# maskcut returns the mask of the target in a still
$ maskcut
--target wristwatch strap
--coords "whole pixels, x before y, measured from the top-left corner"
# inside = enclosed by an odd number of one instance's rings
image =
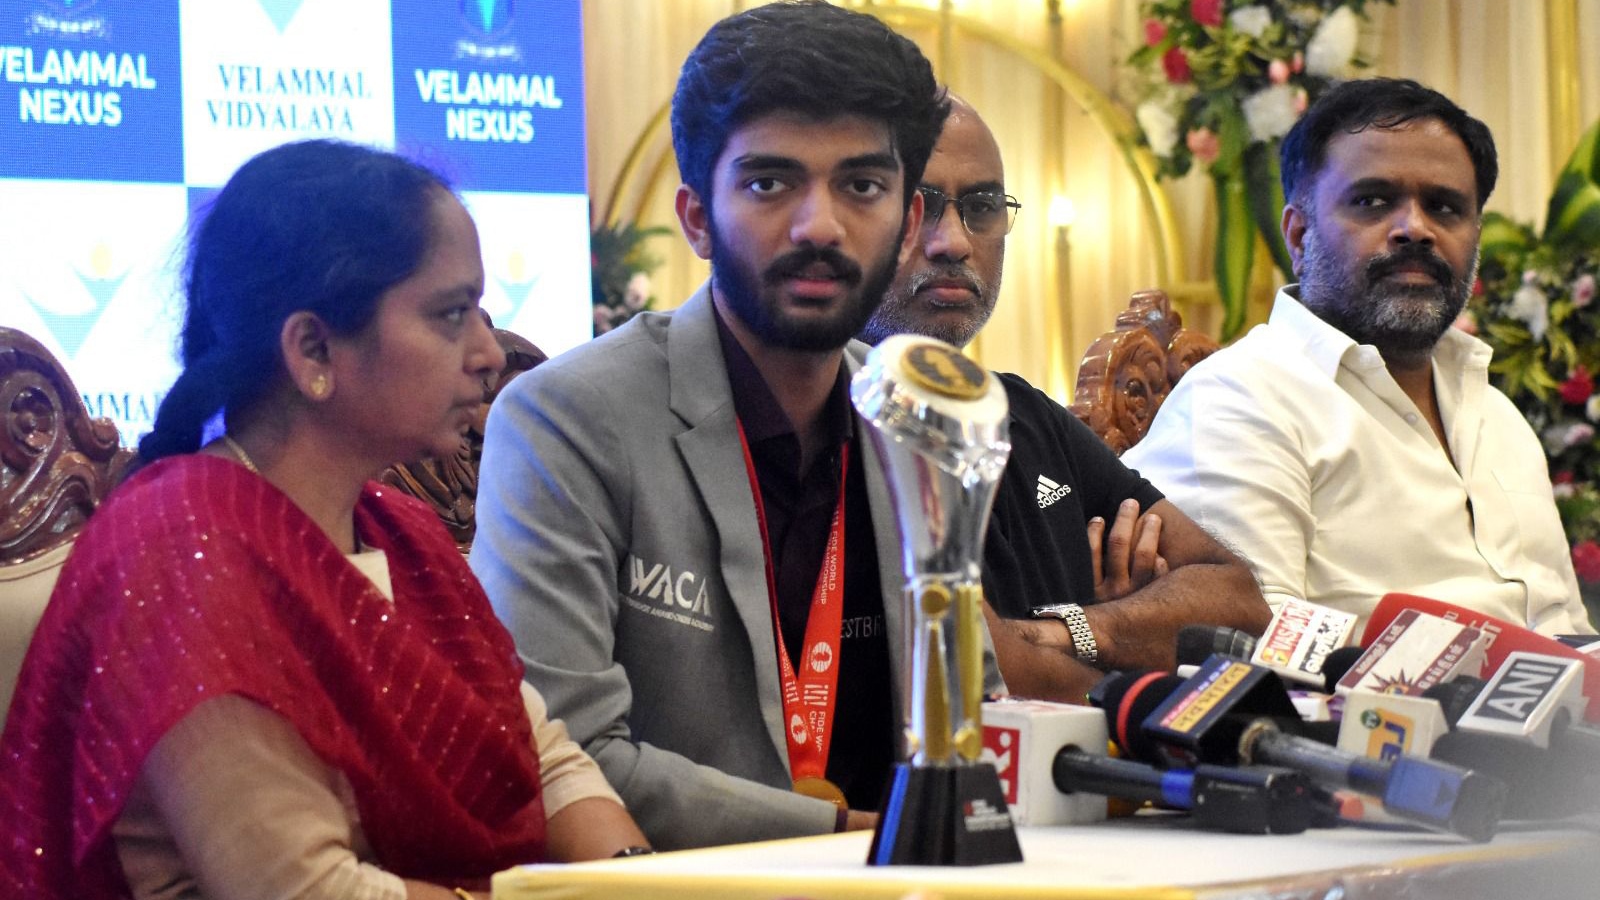
[[[1098,646],[1092,629],[1081,606],[1077,604],[1067,603],[1034,608],[1031,613],[1034,618],[1047,617],[1059,618],[1066,624],[1073,647],[1075,657],[1080,661],[1090,664],[1096,663],[1098,656]]]

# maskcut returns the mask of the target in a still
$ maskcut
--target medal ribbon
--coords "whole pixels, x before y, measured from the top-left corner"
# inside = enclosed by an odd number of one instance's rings
[[[824,779],[832,736],[842,633],[844,559],[843,555],[845,487],[849,458],[849,443],[842,446],[838,498],[804,633],[801,665],[797,671],[790,658],[781,628],[772,551],[759,481],[741,422],[739,432],[761,535],[778,661],[791,776],[797,781],[807,778]]]

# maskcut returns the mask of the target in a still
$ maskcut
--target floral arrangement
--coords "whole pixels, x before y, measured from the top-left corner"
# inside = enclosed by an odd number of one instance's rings
[[[1494,350],[1490,379],[1513,401],[1539,435],[1548,456],[1555,498],[1592,620],[1600,621],[1600,396],[1595,379],[1600,376],[1600,178],[1600,127],[1599,123],[1588,132],[1560,176],[1547,213],[1544,234],[1492,212],[1484,216],[1479,277],[1471,302],[1456,326],[1485,340]]]
[[[1159,160],[1161,176],[1179,178],[1198,163],[1213,179],[1218,212],[1215,272],[1224,307],[1223,340],[1232,339],[1244,326],[1246,291],[1258,233],[1266,241],[1276,265],[1288,278],[1292,267],[1278,231],[1283,199],[1279,178],[1278,143],[1308,106],[1334,82],[1366,63],[1355,55],[1368,0],[1143,0],[1144,44],[1128,59],[1144,82],[1135,115],[1142,141]]]
[[[615,329],[639,312],[651,308],[654,301],[650,276],[661,264],[660,258],[649,253],[645,245],[650,238],[669,233],[670,229],[663,227],[641,228],[632,222],[612,225],[597,225],[591,233],[592,300],[594,311],[594,332],[596,336]]]

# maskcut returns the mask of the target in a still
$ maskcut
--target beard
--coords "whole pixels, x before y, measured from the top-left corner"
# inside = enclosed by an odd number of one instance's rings
[[[900,243],[898,237],[867,270],[835,248],[806,246],[779,256],[758,274],[722,240],[714,222],[710,227],[713,282],[729,307],[753,334],[770,346],[797,351],[824,352],[840,349],[862,330],[880,304],[897,268]],[[831,268],[831,275],[846,286],[846,293],[830,316],[798,317],[786,311],[779,295],[782,281],[820,263]],[[904,235],[905,222],[903,218],[899,235]]]
[[[1430,352],[1460,314],[1470,296],[1478,265],[1476,251],[1470,271],[1462,279],[1427,244],[1409,243],[1390,253],[1373,258],[1358,269],[1340,256],[1335,249],[1323,245],[1314,227],[1305,232],[1300,284],[1300,300],[1309,310],[1359,343],[1375,346],[1384,356],[1425,354]],[[1383,280],[1403,266],[1419,266],[1434,279],[1434,284],[1399,284]]]
[[[941,340],[958,347],[966,347],[985,325],[994,310],[999,285],[998,277],[992,282],[981,277],[967,264],[955,262],[935,263],[928,268],[897,280],[862,332],[862,340],[875,345],[893,334],[919,334]],[[918,306],[917,293],[933,282],[958,281],[977,296],[977,305],[962,310],[964,316],[955,322],[944,322],[938,314],[928,316]]]

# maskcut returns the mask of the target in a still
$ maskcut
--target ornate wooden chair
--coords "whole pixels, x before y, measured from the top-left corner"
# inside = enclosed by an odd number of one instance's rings
[[[430,504],[440,516],[464,553],[469,550],[475,533],[475,503],[485,424],[490,404],[509,381],[523,372],[533,368],[548,358],[538,347],[516,333],[496,328],[494,332],[508,360],[494,387],[483,404],[456,454],[448,459],[426,458],[416,462],[392,466],[383,473],[382,480]]]
[[[1220,347],[1210,336],[1182,327],[1182,320],[1162,290],[1147,290],[1134,293],[1127,309],[1118,315],[1114,329],[1097,338],[1088,349],[1079,368],[1072,411],[1119,455],[1141,439],[1173,386],[1188,369]]]
[[[4,720],[24,654],[75,536],[112,486],[119,482],[134,454],[120,446],[117,429],[109,419],[91,417],[65,369],[43,345],[20,331],[0,326],[0,536],[0,725]]]

